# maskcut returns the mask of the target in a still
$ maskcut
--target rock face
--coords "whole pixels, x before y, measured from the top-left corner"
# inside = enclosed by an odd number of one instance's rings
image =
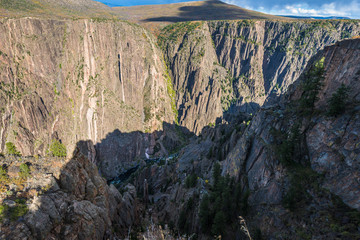
[[[359,113],[360,93],[359,95],[360,84],[359,80],[360,76],[360,40],[353,40],[351,41],[343,41],[330,48],[326,48],[324,52],[325,59],[328,63],[326,66],[326,73],[323,88],[319,95],[319,99],[315,106],[319,109],[328,108],[328,102],[333,93],[343,84],[349,87],[347,107],[347,113],[334,118],[321,117],[314,119],[314,127],[309,132],[307,139],[312,167],[316,171],[325,175],[325,185],[329,190],[342,198],[345,203],[354,208],[360,210],[360,183],[359,185],[360,173],[360,117]]]
[[[237,121],[204,128],[199,137],[193,138],[190,143],[180,151],[177,159],[162,166],[154,165],[141,170],[135,179],[135,184],[139,191],[143,190],[144,180],[152,191],[148,198],[155,204],[151,207],[154,220],[171,222],[177,225],[179,230],[189,233],[195,233],[207,240],[208,234],[201,229],[201,202],[206,194],[211,194],[213,181],[212,176],[214,162],[219,160],[222,166],[222,176],[232,176],[240,184],[242,201],[247,207],[235,213],[246,217],[252,236],[261,234],[265,239],[286,239],[295,236],[301,239],[311,238],[319,239],[328,238],[359,239],[359,160],[359,113],[358,84],[360,40],[346,40],[326,48],[310,60],[309,65],[300,77],[281,98],[277,98],[277,104],[262,107],[252,118],[246,115],[238,117]],[[312,114],[305,114],[300,103],[305,96],[304,85],[308,80],[309,74],[323,58],[325,74]],[[329,116],[327,112],[330,107],[328,101],[342,83],[348,86],[355,86],[350,90],[345,112],[337,116]],[[244,237],[238,228],[225,227],[224,239],[234,239]],[[194,185],[189,184],[191,175],[195,174]],[[214,212],[217,206],[215,202],[210,209]],[[185,221],[181,216],[185,211],[186,215]],[[233,187],[232,194],[237,192]]]
[[[23,197],[27,199],[28,212],[16,222],[5,220],[1,229],[1,239],[24,239],[112,239],[125,233],[128,227],[132,226],[137,220],[136,192],[134,186],[128,185],[127,190],[122,196],[113,185],[108,186],[104,178],[99,175],[97,167],[93,164],[82,154],[77,149],[74,156],[69,162],[55,158],[45,158],[41,159],[28,158],[27,162],[31,167],[30,175],[24,183],[23,190],[17,189],[17,195],[9,198]],[[19,159],[3,158],[0,163],[10,169],[18,163]],[[112,232],[117,228],[117,233]]]
[[[223,164],[223,171],[240,179],[246,177],[250,191],[249,204],[259,211],[264,206],[275,206],[283,203],[290,194],[283,191],[288,183],[287,178],[297,173],[297,169],[287,167],[281,160],[283,156],[279,153],[280,149],[273,145],[284,145],[284,141],[288,142],[293,133],[294,126],[298,125],[303,140],[292,150],[287,147],[287,151],[293,151],[291,157],[295,161],[309,161],[312,169],[324,177],[319,184],[341,198],[349,206],[359,210],[359,155],[358,132],[360,120],[359,115],[358,83],[359,75],[359,60],[360,40],[347,40],[328,47],[315,58],[318,59],[325,58],[325,76],[319,98],[315,103],[316,114],[311,117],[296,117],[296,108],[293,102],[299,102],[304,93],[301,89],[301,83],[297,85],[295,92],[291,90],[280,105],[261,109],[256,115],[247,129]],[[326,112],[329,108],[328,101],[342,83],[351,87],[345,113],[335,117],[329,117]],[[313,199],[322,202],[316,209],[324,208],[324,196],[310,187],[309,191]],[[277,142],[274,128],[287,134],[288,138],[282,138],[282,142]],[[315,179],[302,171],[303,178]],[[281,211],[277,210],[277,214],[282,215]],[[281,219],[272,218],[273,222]],[[270,232],[265,226],[263,230]],[[263,219],[268,217],[260,214]],[[300,79],[306,82],[306,78]]]
[[[97,143],[109,133],[117,129],[126,132],[134,131],[149,132],[161,129],[163,121],[172,123],[174,119],[169,92],[172,88],[167,76],[160,52],[154,43],[154,38],[143,28],[120,21],[70,20],[61,21],[29,18],[20,19],[2,19],[0,25],[1,38],[0,45],[0,99],[1,103],[0,114],[0,151],[5,152],[5,142],[13,142],[23,155],[44,154],[51,139],[60,139],[71,152],[77,141],[89,139]]]
[[[347,40],[326,48],[313,57],[319,50],[340,39],[358,35],[360,31],[359,21],[226,21],[181,23],[168,26],[159,37],[158,45],[145,29],[125,22],[105,20],[50,20],[30,18],[0,20],[0,78],[0,151],[6,153],[5,144],[11,141],[24,156],[33,155],[37,157],[24,158],[31,175],[26,176],[26,168],[18,157],[1,157],[0,181],[8,183],[9,179],[14,179],[13,184],[1,184],[2,208],[0,214],[2,238],[27,239],[113,239],[124,236],[128,228],[137,224],[140,218],[137,195],[142,192],[144,205],[153,204],[147,214],[159,223],[168,221],[173,228],[199,234],[204,239],[208,238],[201,228],[200,203],[207,193],[215,192],[215,179],[211,179],[215,161],[221,161],[223,179],[238,187],[239,215],[246,215],[252,232],[257,230],[269,239],[309,238],[307,231],[316,239],[359,238],[359,213],[349,208],[360,210],[359,160],[360,97],[359,92],[360,40]],[[329,100],[342,83],[351,87],[345,112],[337,116],[328,116]],[[129,180],[136,186],[128,185],[123,195],[113,186],[107,186],[105,178],[112,179],[135,164],[139,170]],[[305,89],[313,70],[326,72],[313,101],[314,107],[300,105],[313,89]],[[54,138],[61,141],[71,153],[75,148],[73,159],[43,158]],[[177,157],[147,162],[143,161],[146,155],[169,155],[169,149],[178,151]],[[238,223],[223,229],[229,234],[229,240],[242,237]],[[215,195],[211,213],[222,207],[221,199],[230,200],[225,195],[218,199]],[[220,223],[223,218],[220,213],[217,218]],[[11,215],[3,218],[3,211]],[[30,209],[26,213],[24,204]],[[162,58],[164,52],[166,65]]]
[[[173,80],[175,89],[177,93],[176,102],[179,112],[179,123],[194,132],[200,133],[203,127],[214,122],[226,112],[235,112],[240,111],[253,112],[263,105],[268,96],[283,94],[293,82],[300,76],[311,57],[324,47],[341,39],[359,34],[360,26],[358,21],[298,21],[294,22],[241,20],[243,21],[218,21],[198,23],[181,23],[165,28],[160,39]]]

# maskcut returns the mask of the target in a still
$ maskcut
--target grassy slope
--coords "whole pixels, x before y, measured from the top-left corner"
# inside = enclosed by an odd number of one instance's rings
[[[215,0],[192,2],[188,2],[172,4],[154,5],[127,7],[119,7],[111,8],[99,2],[91,0],[0,0],[0,17],[28,17],[67,18],[114,18],[136,22],[151,28],[158,28],[173,22],[207,20],[224,20],[247,19],[287,19],[285,18],[266,14],[249,10]]]
[[[245,9],[237,6],[228,4],[218,1],[210,0],[212,1],[203,1],[156,5],[150,5],[127,7],[113,7],[114,11],[126,17],[130,20],[134,20],[148,22],[158,21],[171,22],[185,21],[208,20],[224,20],[247,19],[285,19],[285,18]]]
[[[237,6],[228,4],[215,0],[207,0],[209,1],[188,2],[158,5],[149,5],[129,7],[116,7],[112,9],[118,14],[125,17],[127,20],[131,20],[148,26],[163,25],[175,22],[205,20],[224,20],[247,19],[287,19],[285,18],[245,9]]]
[[[93,17],[110,18],[114,17],[112,9],[101,3],[90,0],[0,0],[0,17],[30,17],[28,16],[37,17],[62,18],[80,18]]]

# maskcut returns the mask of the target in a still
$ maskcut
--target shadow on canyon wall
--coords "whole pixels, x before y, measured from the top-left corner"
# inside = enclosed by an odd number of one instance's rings
[[[117,129],[112,132],[107,134],[105,138],[95,145],[96,153],[96,162],[100,169],[102,176],[109,180],[117,176],[124,171],[133,167],[148,157],[161,157],[166,156],[177,151],[189,141],[187,140],[194,136],[194,134],[184,127],[171,123],[163,122],[163,130],[155,131],[151,133],[146,133],[138,131],[128,133],[122,132],[118,129]]]
[[[136,164],[146,165],[147,154],[152,158],[166,156],[177,152],[187,144],[191,138],[200,139],[186,128],[172,123],[163,122],[163,130],[146,133],[139,131],[125,133],[117,129],[110,133],[98,143],[94,145],[90,140],[82,140],[77,143],[74,151],[67,162],[64,158],[52,157],[24,157],[6,156],[0,158],[0,164],[10,174],[19,174],[19,162],[25,163],[30,169],[29,176],[21,184],[21,189],[13,189],[13,193],[3,200],[11,206],[0,213],[0,220],[6,220],[1,224],[0,239],[23,239],[28,238],[45,239],[49,238],[60,239],[111,239],[114,235],[125,237],[130,227],[138,224],[141,205],[137,204],[137,193],[142,186],[134,187],[130,185],[126,186],[127,190],[121,195],[113,185],[108,185],[107,181],[116,177]],[[28,206],[28,211],[24,216],[26,205]]]
[[[174,16],[165,16],[145,19],[144,22],[173,22],[190,21],[194,21],[201,20],[201,21],[221,19],[224,20],[249,19],[254,18],[263,19],[267,19],[267,16],[258,15],[245,9],[240,8],[229,5],[217,0],[207,0],[209,1],[204,1],[202,5],[198,6],[184,6],[179,8],[179,14]]]

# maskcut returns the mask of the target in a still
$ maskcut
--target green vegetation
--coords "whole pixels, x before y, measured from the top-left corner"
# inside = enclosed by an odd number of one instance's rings
[[[7,179],[7,173],[5,169],[1,166],[0,167],[0,181],[2,181],[6,179]]]
[[[249,196],[249,192],[242,192],[240,183],[235,183],[235,180],[228,175],[224,177],[221,174],[221,168],[219,163],[215,163],[213,170],[213,178],[214,182],[210,189],[209,194],[205,194],[202,199],[200,206],[200,210],[199,214],[201,226],[203,233],[218,235],[224,234],[225,228],[227,226],[231,226],[237,219],[239,215],[246,215],[248,206],[247,201]]]
[[[274,129],[274,128],[270,129],[270,132],[274,138],[275,142],[273,147],[276,155],[280,162],[285,166],[290,166],[294,164],[294,157],[293,157],[300,144],[300,138],[301,136],[299,128],[300,128],[300,124],[296,123],[292,127],[289,134],[283,131]]]
[[[248,36],[246,37],[240,35],[240,36],[233,37],[234,39],[239,40],[246,43],[251,44],[258,46],[262,45],[262,42],[257,42],[256,40],[252,39],[251,40]]]
[[[194,201],[196,197],[190,197],[189,199],[182,210],[181,211],[179,216],[178,225],[179,230],[183,232],[190,232],[193,225],[191,216],[195,206]]]
[[[8,210],[8,206],[6,205],[0,205],[0,222],[2,222],[6,216],[6,214]]]
[[[315,103],[318,99],[318,94],[320,91],[323,85],[324,73],[324,56],[323,58],[316,62],[306,74],[305,77],[306,78],[301,87],[303,91],[303,95],[301,96],[300,103],[300,110],[304,115],[308,115],[312,113],[314,109],[314,105]]]
[[[346,31],[342,31],[341,34],[341,39],[351,38],[352,36],[352,34],[350,32]]]
[[[148,122],[152,117],[151,111],[151,107],[146,106],[145,108],[144,106],[144,122]]]
[[[305,165],[301,164],[302,157],[301,144],[302,135],[300,132],[300,124],[296,123],[292,127],[289,134],[285,132],[279,130],[271,129],[270,132],[273,136],[275,141],[273,148],[277,157],[281,163],[288,169],[289,175],[290,185],[288,190],[284,197],[282,202],[283,206],[291,211],[295,211],[298,205],[310,199],[311,197],[306,190],[307,188],[312,187],[316,189],[319,188],[317,180],[320,176],[310,168],[312,167]]]
[[[1,0],[0,3],[1,8],[3,8],[13,10],[27,11],[35,8],[37,6],[30,1],[22,0]]]
[[[15,145],[11,142],[7,142],[6,145],[6,150],[7,154],[12,155],[21,156],[21,153],[17,150]]]
[[[240,27],[255,27],[255,22],[254,20],[244,19],[245,20],[240,20],[237,22],[237,26]]]
[[[331,116],[337,116],[345,111],[345,109],[347,101],[348,101],[350,88],[346,86],[344,85],[346,84],[341,84],[340,88],[337,89],[337,90],[332,96],[328,102],[329,106],[328,115]]]
[[[211,232],[215,234],[216,235],[223,235],[224,229],[226,225],[226,218],[224,212],[221,210],[219,210],[219,211],[215,213],[214,221],[213,222]]]
[[[158,37],[158,46],[163,49],[164,49],[167,42],[177,42],[180,38],[186,34],[190,34],[196,29],[202,25],[202,23],[200,22],[179,22],[181,23],[177,23],[169,25],[165,27],[161,30],[161,32]]]
[[[58,157],[66,157],[67,155],[67,151],[65,145],[64,145],[57,140],[53,140],[50,146],[50,149],[49,149],[52,155]]]
[[[192,188],[196,186],[197,182],[197,175],[194,173],[193,173],[187,177],[185,181],[185,187],[188,188]]]
[[[0,205],[0,221],[2,221],[6,218],[8,218],[12,221],[16,221],[17,220],[28,212],[28,208],[26,204],[26,200],[24,199],[16,199],[15,201],[16,205],[14,207],[10,207],[6,205]]]
[[[0,166],[0,193],[6,192],[7,191],[7,187],[6,186],[8,183],[9,182],[9,178],[6,171],[3,166]]]
[[[224,112],[228,110],[230,106],[236,102],[236,100],[234,97],[234,92],[233,83],[239,79],[233,78],[230,69],[229,71],[228,69],[226,78],[220,80],[221,94],[222,92],[221,99],[221,105],[223,109]]]
[[[308,188],[312,187],[319,190],[318,181],[319,175],[315,172],[308,166],[303,166],[300,164],[295,164],[289,167],[289,172],[290,186],[282,201],[283,206],[291,211],[295,211],[299,205],[308,201],[312,198],[307,191]]]
[[[19,177],[23,179],[27,179],[30,175],[30,170],[27,164],[23,163],[22,163],[19,168],[20,168]]]
[[[12,82],[8,84],[4,83],[5,82],[0,82],[0,97],[3,93],[5,96],[10,98],[10,100],[14,99],[17,100],[21,98],[24,94],[24,92],[21,92],[18,86],[15,85],[14,82]],[[21,75],[18,71],[19,75]]]
[[[175,123],[178,124],[178,112],[177,110],[175,98],[176,98],[176,93],[173,87],[172,81],[170,75],[169,76],[169,71],[167,66],[165,63],[166,69],[165,76],[164,76],[166,81],[167,89],[168,94],[171,100],[171,107],[173,112],[175,116]]]
[[[309,188],[319,189],[318,183],[319,175],[311,169],[311,167],[306,163],[302,162],[304,158],[302,148],[303,133],[300,132],[300,123],[294,123],[289,132],[278,130],[272,128],[270,131],[274,139],[273,149],[277,158],[279,159],[280,163],[288,169],[290,185],[288,190],[283,198],[282,205],[291,211],[295,211],[299,205],[311,199],[311,197],[306,190]]]

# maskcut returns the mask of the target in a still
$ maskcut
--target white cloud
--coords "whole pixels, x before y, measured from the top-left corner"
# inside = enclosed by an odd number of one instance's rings
[[[359,2],[354,1],[349,5],[346,6],[342,5],[337,4],[339,3],[333,2],[328,4],[324,4],[318,8],[313,8],[307,4],[297,4],[283,6],[285,7],[281,9],[279,7],[273,8],[268,12],[275,14],[288,15],[314,16],[342,16],[355,17],[360,11]]]
[[[340,16],[354,18],[360,18],[360,0],[354,0],[344,3],[344,1],[338,0],[320,5],[319,5],[318,1],[315,5],[311,4],[311,0],[302,0],[297,3],[291,4],[280,5],[276,5],[276,0],[275,0],[273,5],[269,4],[269,6],[258,6],[254,5],[254,1],[246,0],[225,0],[225,2],[254,10],[262,11],[263,12],[278,15],[288,15],[311,16]]]

